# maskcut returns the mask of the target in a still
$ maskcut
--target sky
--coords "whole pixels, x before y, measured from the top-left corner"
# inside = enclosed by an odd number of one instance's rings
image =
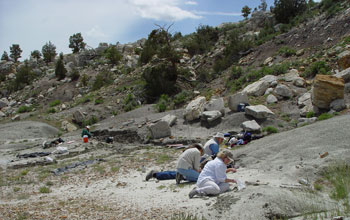
[[[20,60],[28,59],[32,51],[37,50],[41,51],[43,45],[50,41],[56,46],[56,52],[70,53],[73,51],[69,47],[69,37],[80,32],[88,46],[95,48],[102,42],[112,44],[134,42],[142,38],[147,38],[151,31],[158,28],[156,25],[167,27],[172,24],[169,30],[172,33],[180,32],[184,35],[195,32],[198,25],[208,25],[214,27],[224,22],[235,22],[243,20],[241,10],[246,5],[253,9],[261,5],[261,0],[0,0],[0,57],[5,50],[10,55],[9,47],[13,44],[19,44],[22,51]],[[275,0],[266,0],[269,9]]]

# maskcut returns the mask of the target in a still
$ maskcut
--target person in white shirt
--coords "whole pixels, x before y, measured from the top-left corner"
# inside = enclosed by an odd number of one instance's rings
[[[227,164],[233,162],[233,155],[229,150],[224,150],[219,152],[214,160],[208,162],[200,174],[196,183],[197,187],[192,190],[189,194],[190,199],[197,195],[198,196],[213,195],[217,195],[221,193],[225,192],[229,190],[229,183],[236,183],[235,179],[228,179],[226,173],[231,172],[236,172],[236,168],[227,168]]]

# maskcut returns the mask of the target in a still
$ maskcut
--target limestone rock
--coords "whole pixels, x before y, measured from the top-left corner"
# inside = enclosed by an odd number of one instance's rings
[[[292,82],[297,78],[299,77],[299,71],[295,69],[290,70],[288,73],[286,73],[283,78],[286,82]]]
[[[268,85],[271,86],[275,84],[276,83],[277,85],[277,80],[278,80],[277,76],[271,75],[267,75],[265,76],[258,81],[264,81],[270,84]]]
[[[63,130],[70,132],[78,130],[77,129],[77,127],[71,123],[69,123],[69,122],[65,120],[66,121],[63,121],[61,126]]]
[[[271,94],[267,96],[266,101],[269,105],[270,104],[277,103],[278,101],[278,99],[273,95]]]
[[[330,109],[331,109],[338,112],[344,110],[346,107],[344,99],[337,99],[333,101],[330,104]]]
[[[345,84],[346,83],[350,82],[350,68],[348,68],[334,75],[336,76],[336,77],[344,79]]]
[[[78,110],[74,112],[73,115],[73,122],[77,123],[77,124],[81,125],[85,119],[85,117],[83,113],[79,110]]]
[[[298,77],[293,80],[293,84],[298,87],[304,87],[306,83],[304,79],[302,77]]]
[[[312,97],[312,104],[317,107],[321,109],[329,109],[330,107],[330,103],[335,100],[338,99],[343,99],[344,97],[344,81],[342,78],[338,78],[334,76],[324,75],[316,75],[313,86]]]
[[[261,131],[261,126],[254,120],[250,120],[252,121],[246,121],[241,124],[241,128],[246,131],[260,133]]]
[[[299,107],[304,107],[309,100],[311,101],[311,94],[312,93],[308,92],[304,94],[298,98],[298,102],[297,103]]]
[[[205,97],[201,96],[192,101],[188,104],[184,111],[184,119],[187,121],[192,121],[196,119],[199,119],[204,109],[205,101],[206,100]]]
[[[223,116],[225,113],[224,99],[222,98],[213,98],[215,99],[211,99],[205,106],[204,110],[207,111],[214,111],[216,110],[221,112]]]
[[[212,111],[204,111],[201,116],[201,120],[202,120],[206,121],[210,123],[219,118],[223,115],[222,114],[220,111],[214,110]]]
[[[228,101],[228,107],[229,107],[231,111],[237,112],[238,109],[237,108],[240,103],[248,103],[248,97],[246,93],[242,92],[239,92],[231,96],[229,96]]]
[[[275,88],[274,93],[284,98],[291,98],[293,96],[293,92],[292,91],[288,86],[281,84],[280,84]]]
[[[273,58],[271,57],[269,57],[266,59],[265,60],[263,63],[263,65],[268,65],[272,63],[273,62]]]
[[[262,105],[257,105],[255,106],[247,106],[245,109],[245,114],[249,115],[257,119],[265,119],[270,116],[274,116],[274,113],[269,109],[266,106]]]
[[[265,82],[267,81],[260,80],[258,81],[253,83],[244,88],[242,92],[246,93],[248,95],[258,96],[262,96],[265,92],[268,87],[269,87],[269,83]]]
[[[168,123],[168,122],[160,120],[156,123],[153,123],[147,126],[147,127],[149,130],[153,139],[157,139],[171,136],[171,132],[170,127]]]
[[[20,115],[16,115],[10,119],[13,121],[19,121],[21,119]]]
[[[340,68],[341,69],[343,70],[349,68],[350,66],[350,51],[348,50],[346,51],[345,51],[338,55],[338,60],[337,62]]]
[[[171,115],[169,114],[161,118],[161,120],[167,122],[170,127],[174,125],[176,123],[177,117],[175,115]]]
[[[5,98],[4,98],[0,100],[0,109],[1,109],[8,106],[9,104],[8,100]]]

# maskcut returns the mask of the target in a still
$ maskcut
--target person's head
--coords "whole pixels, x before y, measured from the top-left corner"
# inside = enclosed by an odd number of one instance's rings
[[[86,126],[86,129],[89,130],[90,130],[90,126]]]
[[[222,159],[225,164],[229,164],[233,162],[234,160],[232,152],[229,152],[231,151],[225,149],[225,150],[220,151],[217,155],[218,158]]]
[[[214,137],[218,143],[219,145],[223,142],[224,138],[224,134],[220,132],[217,132],[214,136]]]
[[[184,150],[185,152],[188,148],[189,149],[195,148],[199,150],[202,156],[204,153],[204,151],[202,145],[200,143],[196,143],[190,146]]]

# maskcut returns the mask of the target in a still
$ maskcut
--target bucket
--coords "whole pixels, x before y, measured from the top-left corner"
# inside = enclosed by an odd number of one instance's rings
[[[88,142],[88,137],[89,136],[85,135],[83,137],[83,142],[86,143]]]

